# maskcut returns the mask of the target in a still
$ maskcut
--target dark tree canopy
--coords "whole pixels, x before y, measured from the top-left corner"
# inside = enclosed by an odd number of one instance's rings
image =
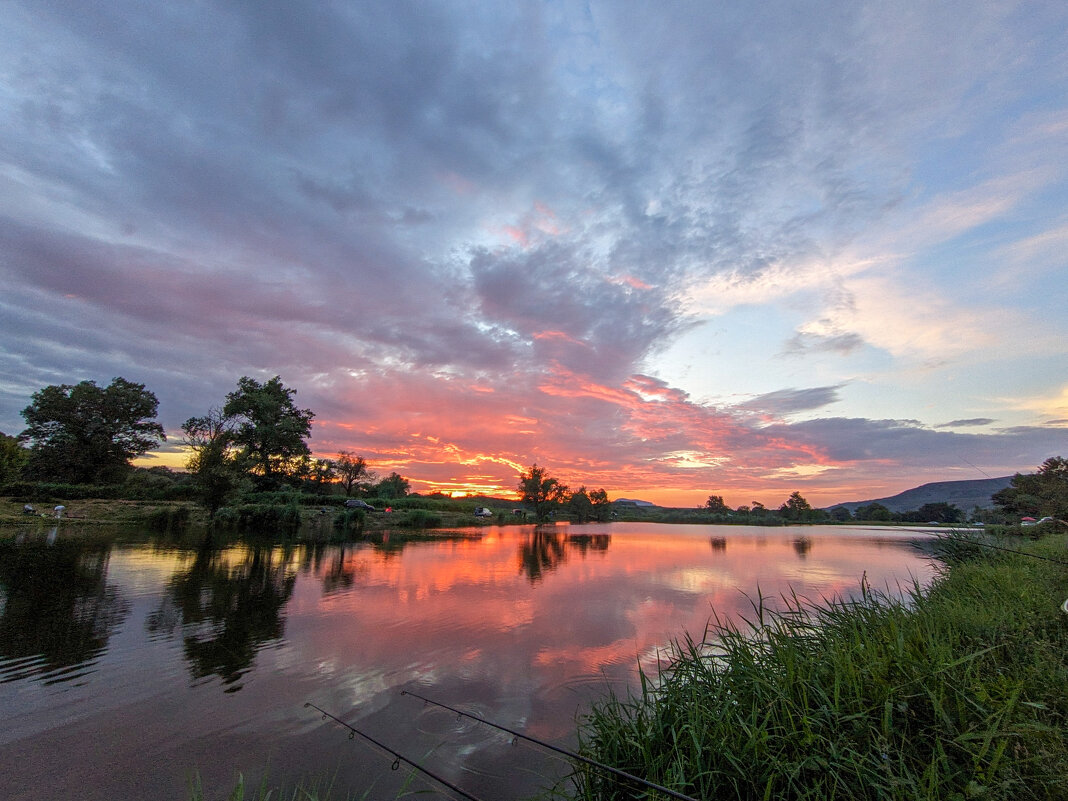
[[[544,468],[539,468],[535,463],[527,473],[521,475],[517,488],[523,503],[527,504],[533,508],[537,520],[544,520],[548,518],[550,510],[568,496],[568,487],[554,478],[547,476]]]
[[[410,487],[409,481],[396,472],[392,472],[385,478],[374,486],[374,494],[378,497],[388,499],[394,499],[406,497],[409,493]]]
[[[237,390],[228,394],[222,414],[236,421],[232,439],[239,449],[239,458],[252,473],[263,478],[266,484],[295,476],[300,468],[302,458],[311,455],[305,440],[310,436],[314,414],[311,410],[297,408],[292,400],[297,391],[284,386],[278,375],[263,384],[247,376],[239,380]]]
[[[1044,462],[1034,474],[1015,474],[1008,487],[994,494],[993,500],[997,506],[1013,514],[1040,517],[1050,516],[1061,519],[1068,519],[1068,459],[1061,457],[1051,457]]]
[[[345,451],[339,451],[337,457],[334,461],[334,468],[342,486],[344,487],[346,495],[351,495],[354,489],[358,489],[363,485],[375,481],[377,476],[368,470],[366,460],[361,456]]]
[[[813,511],[811,506],[797,490],[790,495],[788,499],[779,509],[779,513],[790,520],[803,520],[811,518]]]
[[[4,483],[17,480],[21,475],[29,456],[28,450],[21,445],[17,438],[0,432],[0,483]]]
[[[75,385],[50,385],[34,394],[30,404],[21,412],[29,427],[20,436],[31,443],[27,474],[34,478],[80,483],[116,481],[122,479],[130,468],[129,460],[150,450],[166,439],[162,426],[155,421],[158,405],[157,397],[142,385],[118,377],[103,389],[90,380]]]
[[[203,417],[190,418],[182,426],[184,437],[183,443],[189,450],[187,468],[192,475],[200,502],[208,509],[210,519],[214,519],[216,513],[227,501],[240,484],[242,476],[233,451],[233,420],[225,415],[220,409],[213,408]]]
[[[730,508],[724,502],[723,496],[719,495],[711,494],[706,501],[705,507],[714,513],[723,514],[730,512]]]

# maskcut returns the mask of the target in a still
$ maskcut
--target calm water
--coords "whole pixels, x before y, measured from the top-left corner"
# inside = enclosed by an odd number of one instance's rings
[[[256,779],[265,768],[288,777],[336,771],[339,783],[377,798],[393,798],[407,772],[391,770],[392,760],[302,705],[310,700],[485,800],[520,798],[566,772],[566,766],[489,728],[400,695],[405,687],[564,747],[575,745],[575,719],[610,687],[621,693],[635,681],[637,664],[653,669],[668,644],[688,632],[700,637],[711,614],[728,619],[749,611],[749,594],[777,595],[790,589],[809,597],[855,593],[863,574],[879,589],[931,578],[932,566],[914,544],[922,535],[839,527],[759,528],[616,523],[608,525],[484,528],[459,539],[405,544],[286,545],[263,541],[204,543],[144,537],[94,537],[63,531],[0,531],[0,799],[184,798],[190,773],[199,771],[210,797],[219,797],[239,770]]]

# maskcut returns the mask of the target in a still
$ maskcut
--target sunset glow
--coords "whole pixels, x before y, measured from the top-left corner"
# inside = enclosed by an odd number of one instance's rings
[[[536,462],[564,482],[667,505],[694,506],[716,492],[730,504],[780,504],[797,489],[816,506],[884,496],[928,481],[974,479],[1032,470],[1049,456],[1068,455],[1068,294],[1064,254],[1068,236],[1068,8],[1062,3],[917,4],[907,15],[884,3],[837,2],[817,15],[789,3],[726,6],[593,3],[503,3],[476,15],[455,3],[342,7],[302,2],[257,7],[12,0],[0,7],[0,269],[5,289],[0,305],[0,432],[18,434],[31,394],[47,385],[125,376],[156,393],[169,442],[138,464],[181,466],[180,425],[223,401],[242,375],[281,378],[316,415],[310,447],[319,458],[357,452],[381,477],[398,471],[417,492],[513,497],[520,472]]]

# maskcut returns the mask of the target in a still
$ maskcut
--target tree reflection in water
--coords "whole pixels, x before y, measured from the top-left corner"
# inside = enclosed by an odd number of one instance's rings
[[[289,550],[262,544],[224,550],[214,549],[209,538],[199,549],[190,568],[169,580],[165,599],[160,609],[148,618],[149,631],[170,634],[180,625],[184,642],[184,653],[194,680],[218,674],[230,693],[241,689],[240,679],[251,667],[257,652],[264,644],[281,638],[284,630],[283,610],[293,591],[297,575],[289,563]]]
[[[535,584],[543,578],[545,574],[554,570],[567,561],[567,548],[577,550],[584,558],[588,551],[607,552],[612,536],[604,534],[588,535],[584,534],[574,535],[559,533],[551,529],[535,529],[526,540],[520,543],[517,559],[520,572],[526,575],[531,584]]]
[[[64,681],[81,674],[68,668],[92,662],[104,652],[110,636],[129,612],[130,605],[106,579],[110,546],[106,544],[61,540],[53,544],[0,542],[0,656],[3,662],[0,683],[64,670],[61,675],[48,676],[50,682]]]

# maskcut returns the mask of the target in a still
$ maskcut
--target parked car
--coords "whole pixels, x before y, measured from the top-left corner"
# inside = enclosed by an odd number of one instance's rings
[[[489,508],[485,507],[476,507],[474,511],[474,516],[479,517],[492,517],[494,513]]]
[[[344,504],[346,508],[354,508],[372,512],[376,511],[375,507],[360,499],[348,499]]]

